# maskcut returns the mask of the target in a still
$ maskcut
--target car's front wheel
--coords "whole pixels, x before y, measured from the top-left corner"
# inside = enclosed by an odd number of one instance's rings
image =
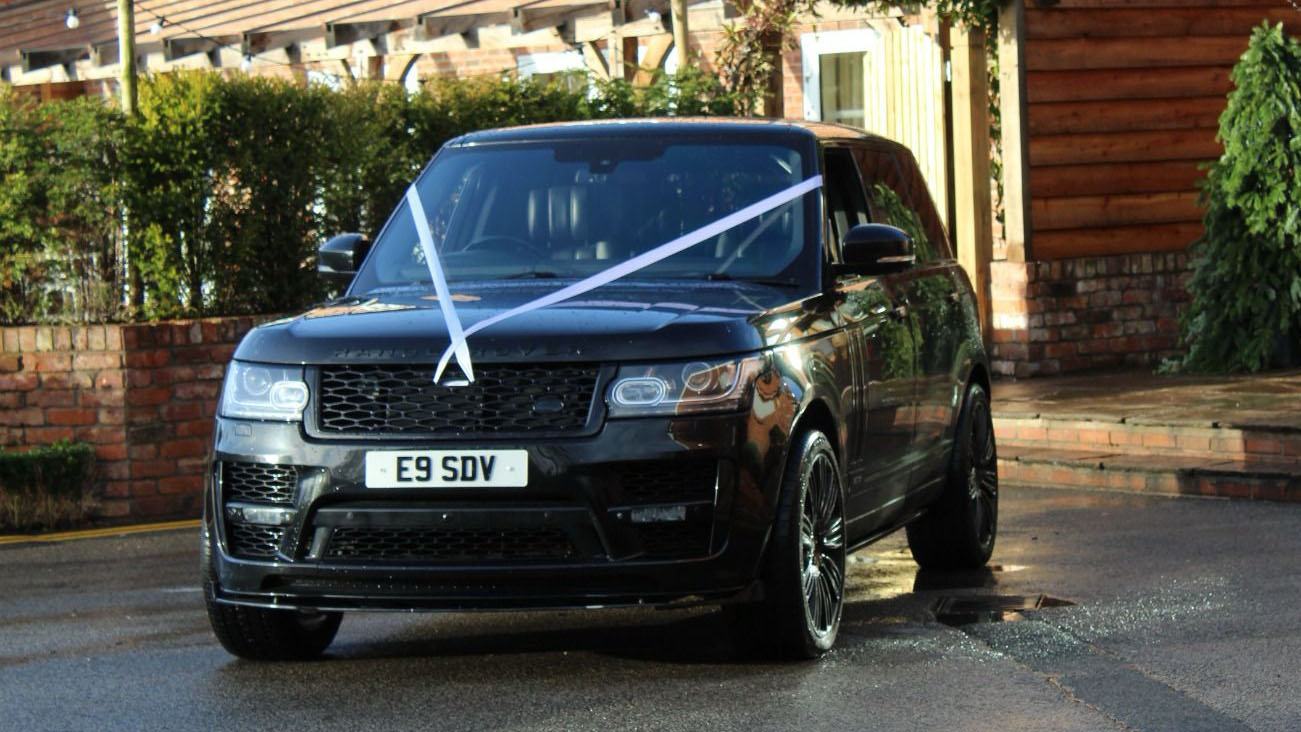
[[[306,660],[319,656],[332,642],[340,626],[342,612],[307,612],[285,609],[275,609],[228,605],[218,602],[215,598],[215,581],[212,568],[210,538],[206,531],[202,543],[202,576],[207,612],[212,630],[223,647],[232,654],[246,659],[275,661]]]
[[[836,457],[827,438],[819,431],[804,432],[791,454],[780,492],[777,514],[763,572],[765,596],[761,602],[731,607],[729,612],[740,641],[749,647],[784,658],[815,658],[831,648],[836,639],[844,603],[846,552],[843,482]]]
[[[997,454],[989,400],[983,386],[973,383],[968,388],[958,422],[945,490],[927,513],[907,527],[908,542],[913,557],[922,568],[943,570],[979,568],[987,562],[992,553],[997,532],[998,494]]]

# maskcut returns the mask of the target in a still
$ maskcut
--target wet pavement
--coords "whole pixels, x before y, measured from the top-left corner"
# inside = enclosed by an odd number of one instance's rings
[[[0,549],[0,730],[253,728],[257,729],[756,730],[823,729],[1294,730],[1301,727],[1301,700],[1294,690],[1301,666],[1301,573],[1296,560],[1301,533],[1301,506],[1018,488],[1003,494],[1002,533],[989,570],[954,574],[919,573],[898,535],[851,557],[845,621],[837,648],[820,662],[783,664],[749,661],[736,653],[720,613],[698,610],[424,615],[349,614],[326,660],[295,664],[255,664],[232,659],[211,638],[196,583],[196,538],[188,531]]]
[[[996,381],[993,386],[995,417],[1052,417],[1060,419],[1104,419],[1132,424],[1157,424],[1264,429],[1274,428],[1286,431],[1301,430],[1301,371],[1291,370],[1241,376],[1204,377],[1200,376],[1164,376],[1145,371],[1091,372],[1083,375]]]

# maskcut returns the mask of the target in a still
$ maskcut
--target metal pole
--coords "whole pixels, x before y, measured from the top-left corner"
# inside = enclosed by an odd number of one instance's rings
[[[671,0],[670,4],[672,28],[675,50],[676,48],[679,69],[686,69],[689,62],[688,51],[688,28],[686,0]]]
[[[120,77],[123,113],[129,117],[134,115],[137,107],[137,97],[136,76],[137,72],[134,36],[134,13],[132,0],[117,0],[118,20],[118,33]]]

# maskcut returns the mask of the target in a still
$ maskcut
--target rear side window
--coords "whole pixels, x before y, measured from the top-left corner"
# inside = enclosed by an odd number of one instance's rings
[[[887,148],[868,145],[855,149],[855,157],[863,173],[870,202],[873,220],[895,226],[907,232],[914,240],[918,262],[923,263],[953,258],[948,240],[922,176],[911,156],[904,157]]]
[[[869,211],[864,195],[863,183],[854,161],[848,150],[843,148],[827,148],[824,153],[825,169],[825,188],[827,203],[828,228],[837,251],[845,236],[853,226],[869,223]]]

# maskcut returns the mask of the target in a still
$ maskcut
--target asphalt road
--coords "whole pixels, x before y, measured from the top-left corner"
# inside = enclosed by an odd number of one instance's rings
[[[792,664],[761,663],[737,657],[719,613],[700,610],[430,615],[356,614],[348,616],[326,660],[297,664],[259,664],[233,660],[211,637],[196,582],[196,537],[183,531],[0,549],[0,730],[164,729],[771,730],[1294,730],[1301,729],[1301,614],[1301,506],[1051,490],[1008,490],[1003,497],[1001,533],[991,572],[951,576],[919,575],[898,535],[852,557],[850,601],[838,648],[819,662]],[[974,598],[1025,596],[1031,605],[1041,594],[1076,604],[1008,613],[1000,622],[939,623],[935,609],[961,611]]]

